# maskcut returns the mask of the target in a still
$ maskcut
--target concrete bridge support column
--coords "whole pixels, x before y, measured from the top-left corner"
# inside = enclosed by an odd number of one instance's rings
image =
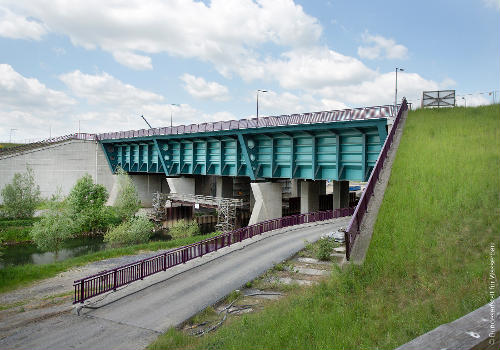
[[[326,180],[318,180],[316,181],[301,181],[300,186],[300,198],[301,196],[300,204],[301,214],[307,213],[314,212],[319,210],[319,196],[326,193]]]
[[[216,179],[216,197],[231,198],[233,198],[233,177],[217,176]]]
[[[290,180],[291,188],[290,197],[299,197],[301,196],[300,189],[300,181],[302,180],[296,179],[292,179]]]
[[[255,201],[250,220],[248,225],[256,224],[257,223],[268,220],[282,217],[282,184],[278,182],[263,182],[259,183],[251,183],[251,187]]]
[[[171,193],[187,194],[191,194],[194,195],[196,186],[195,185],[195,178],[181,177],[176,178],[170,177],[166,179]]]
[[[332,181],[333,185],[333,209],[344,208],[348,207],[349,203],[349,181]]]
[[[138,192],[139,198],[143,207],[151,207],[152,203],[153,193],[158,192],[164,193],[168,193],[168,188],[167,184],[163,175],[159,174],[147,174],[145,175],[129,175]],[[106,205],[115,205],[119,190],[118,175],[112,175],[113,180],[113,184],[109,194],[108,200]]]

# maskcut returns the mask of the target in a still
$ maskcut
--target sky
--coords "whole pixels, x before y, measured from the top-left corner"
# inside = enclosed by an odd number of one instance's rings
[[[500,101],[500,0],[355,1],[351,0],[222,0],[204,1],[182,0],[88,0],[84,1],[56,0],[0,0],[0,141],[26,141],[64,135],[80,131],[91,133],[147,128],[143,115],[153,127],[169,126],[171,116],[175,125],[256,117],[256,90],[268,90],[259,94],[259,116],[276,115],[388,104],[394,104],[395,67],[405,69],[398,73],[398,100],[404,96],[416,106],[424,90],[456,89],[458,104],[481,105]]]

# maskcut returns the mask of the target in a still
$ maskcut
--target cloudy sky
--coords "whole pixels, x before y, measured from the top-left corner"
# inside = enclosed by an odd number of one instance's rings
[[[270,90],[260,96],[260,115],[274,115],[394,103],[395,66],[406,70],[398,75],[399,96],[406,96],[416,104],[423,90],[456,89],[459,95],[466,94],[467,105],[492,103],[492,96],[477,93],[499,90],[500,34],[500,0],[424,0],[420,1],[286,0],[222,0],[204,1],[182,0],[88,0],[84,1],[64,0],[0,0],[0,141],[43,138],[77,132],[79,123],[82,132],[98,132],[145,128],[146,124],[139,116],[144,115],[153,126],[169,126],[171,113],[175,124],[244,118],[255,116],[256,89]]]

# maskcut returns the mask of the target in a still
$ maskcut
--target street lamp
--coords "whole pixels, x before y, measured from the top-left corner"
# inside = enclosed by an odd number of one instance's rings
[[[396,72],[395,87],[395,105],[394,103],[396,110],[397,113],[397,76],[398,70],[400,71],[404,71],[404,69],[396,67],[395,72]]]
[[[259,92],[265,93],[269,91],[266,90],[262,90],[258,89],[256,93],[256,98],[257,96],[256,102],[257,100],[256,108],[257,106],[256,111],[257,121],[257,125],[258,127],[259,110]]]
[[[464,101],[464,106],[466,109],[466,101],[465,97],[462,97],[462,98]]]
[[[12,133],[13,131],[17,131],[19,129],[11,128],[10,130],[10,134],[9,143],[12,143]]]

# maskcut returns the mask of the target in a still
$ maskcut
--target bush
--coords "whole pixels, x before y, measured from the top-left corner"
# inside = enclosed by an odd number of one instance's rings
[[[74,223],[66,210],[58,211],[54,210],[50,210],[47,214],[42,217],[40,221],[36,222],[33,226],[30,233],[31,238],[37,246],[40,249],[48,251],[58,251],[64,241],[72,237],[75,231],[75,227]]]
[[[113,245],[127,245],[147,242],[153,233],[154,224],[145,217],[143,216],[137,216],[129,219],[130,220],[125,221],[118,226],[111,229],[104,235],[104,241],[112,244]]]
[[[140,207],[140,202],[137,190],[130,177],[123,169],[119,168],[118,173],[118,183],[119,189],[116,201],[115,206],[117,213],[122,219],[126,219],[131,217],[137,212]]]
[[[198,224],[194,221],[189,221],[181,220],[173,224],[169,229],[169,235],[174,239],[194,236],[200,234],[200,230]]]
[[[331,254],[333,250],[334,246],[334,242],[332,239],[328,238],[321,238],[318,243],[318,247],[316,255],[317,259],[324,261],[327,261],[331,259]]]
[[[12,183],[5,185],[1,192],[4,205],[2,211],[5,216],[11,218],[27,218],[32,217],[38,204],[40,201],[40,191],[39,186],[35,184],[33,170],[27,166],[27,170],[25,174],[15,173]]]
[[[103,232],[108,226],[107,221],[108,217],[105,211],[105,204],[108,198],[108,194],[106,188],[102,185],[93,183],[92,177],[88,174],[79,179],[71,191],[66,201],[67,202],[70,214],[75,221],[78,232]]]

